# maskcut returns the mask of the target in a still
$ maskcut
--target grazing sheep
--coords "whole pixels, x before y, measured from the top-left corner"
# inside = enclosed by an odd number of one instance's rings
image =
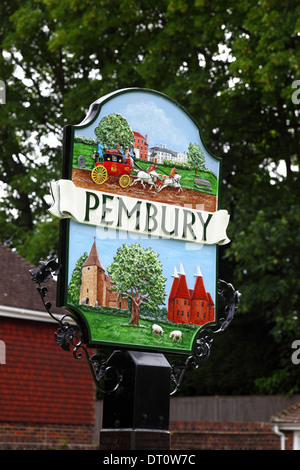
[[[182,341],[182,332],[178,330],[175,330],[171,332],[169,337],[172,338],[173,338],[173,342],[177,341],[177,339],[179,343],[180,342]]]
[[[161,328],[162,327],[156,324],[153,324],[152,327],[152,334],[154,335],[158,335],[163,336],[163,329]]]

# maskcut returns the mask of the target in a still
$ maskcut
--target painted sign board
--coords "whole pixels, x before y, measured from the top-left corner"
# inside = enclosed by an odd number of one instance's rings
[[[61,240],[60,259],[62,270],[59,280],[58,305],[66,308],[80,325],[87,345],[186,353],[192,352],[199,330],[217,321],[217,268],[218,246],[229,242],[226,233],[229,217],[227,211],[218,208],[221,161],[209,153],[202,141],[198,126],[189,114],[177,103],[161,93],[146,89],[131,88],[117,91],[103,97],[92,104],[85,119],[78,125],[67,125],[64,131],[64,158],[62,179],[51,184],[53,203],[50,212],[61,219]]]

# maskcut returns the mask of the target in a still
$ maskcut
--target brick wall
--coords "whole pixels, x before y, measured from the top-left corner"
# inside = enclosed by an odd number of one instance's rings
[[[208,422],[179,421],[170,423],[171,439],[171,449],[176,450],[280,450],[280,438],[274,432],[270,423],[258,422]],[[292,433],[285,433],[288,438],[286,445],[286,450],[292,449]]]
[[[54,333],[57,329],[57,324],[1,317],[0,322],[1,339],[6,343],[6,364],[0,364],[0,449],[16,448],[50,448],[63,443],[80,448],[84,446],[88,448],[93,445],[93,434],[95,422],[95,387],[89,367],[85,357],[80,360],[75,360],[71,351],[65,351],[54,341]]]
[[[270,420],[272,415],[300,400],[300,395],[288,398],[283,396],[229,396],[170,398],[170,421],[171,449],[176,450],[257,450],[279,450],[281,446],[280,436],[276,435],[273,429],[273,424]],[[102,427],[103,401],[96,401],[96,414],[95,435],[98,436]],[[293,432],[285,429],[284,434],[287,439],[285,443],[286,450],[293,450]]]
[[[39,424],[19,423],[0,423],[0,450],[47,450],[51,449],[64,450],[93,450],[98,448],[98,442],[93,442],[93,426],[76,426]]]

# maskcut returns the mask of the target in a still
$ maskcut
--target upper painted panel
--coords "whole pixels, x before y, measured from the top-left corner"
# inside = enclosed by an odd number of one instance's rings
[[[196,206],[203,206],[203,210],[214,212],[217,208],[218,184],[220,168],[220,160],[209,154],[203,143],[197,126],[187,112],[175,102],[164,95],[151,90],[129,89],[111,94],[95,102],[91,107],[87,118],[78,126],[74,126],[74,143],[72,181],[77,185],[110,192],[111,190],[134,197],[149,198],[149,190],[153,189],[151,197],[158,201]],[[106,180],[102,183],[102,172],[98,178],[96,171],[94,182],[88,173],[95,167],[95,154],[99,149],[100,157],[105,154],[105,150],[115,150],[119,144],[125,154],[127,144],[135,164],[131,169],[104,162],[107,172]],[[150,163],[158,167],[154,171],[160,175],[151,188],[147,182],[152,183],[151,179],[137,181],[139,176],[138,171],[148,170]],[[166,175],[168,177],[175,166],[181,190],[172,190],[166,185],[162,188]],[[123,173],[130,174],[131,180],[130,186],[123,190],[121,177]],[[129,179],[124,177],[124,185]],[[114,134],[117,125],[119,130]],[[152,172],[152,179],[156,177]]]

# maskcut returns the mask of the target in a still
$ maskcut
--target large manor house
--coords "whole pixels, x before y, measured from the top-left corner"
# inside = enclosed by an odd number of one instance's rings
[[[82,276],[79,303],[95,307],[100,306],[122,309],[128,309],[128,300],[122,296],[121,292],[117,292],[112,288],[114,287],[109,276],[105,272],[105,270],[100,260],[97,249],[95,239],[94,241],[88,257],[82,267]]]
[[[187,154],[184,152],[177,152],[172,149],[168,149],[165,144],[161,144],[150,148],[147,141],[147,135],[144,136],[137,132],[133,131],[134,136],[133,145],[136,157],[140,159],[145,161],[149,161],[155,163],[163,163],[164,160],[169,160],[187,163]]]
[[[187,283],[185,273],[181,264],[179,274],[175,268],[173,276],[174,278],[171,288],[168,300],[168,320],[172,321],[172,322],[184,324],[189,323],[197,325],[201,325],[215,320],[215,306],[210,293],[206,291],[204,284],[202,275],[199,267],[197,268],[196,281],[195,279],[194,289],[189,289]]]

